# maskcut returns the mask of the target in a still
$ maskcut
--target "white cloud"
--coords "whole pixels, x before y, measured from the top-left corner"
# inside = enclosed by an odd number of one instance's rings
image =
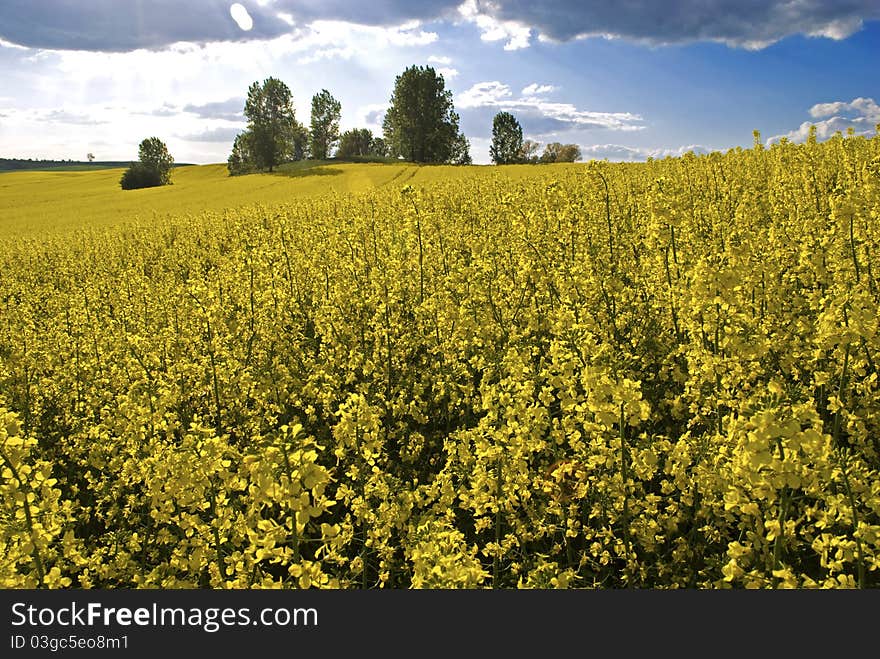
[[[554,92],[557,88],[552,85],[540,85],[537,83],[533,83],[522,89],[521,94],[525,96],[536,96]]]
[[[823,37],[838,40],[845,39],[861,29],[863,25],[863,19],[859,16],[852,16],[843,18],[832,20],[807,32],[808,36],[817,37]]]
[[[211,145],[209,161],[218,162],[226,159],[218,157],[228,151],[235,133],[242,129],[224,121],[208,120],[183,112],[165,113],[166,107],[148,109],[119,105],[100,107],[75,104],[68,104],[58,108],[4,109],[7,116],[3,128],[9,131],[3,140],[5,147],[16,157],[83,159],[86,152],[96,150],[94,145],[101,144],[100,159],[109,160],[136,159],[139,142],[146,136],[154,135],[165,141],[176,160],[183,162],[197,161],[199,149],[193,149],[192,139]],[[39,135],[39,140],[34,140],[33,135]]]
[[[456,96],[456,105],[460,108],[470,108],[497,105],[512,95],[509,86],[498,81],[492,81],[477,83],[467,90]]]
[[[302,65],[333,58],[350,59],[356,56],[365,56],[390,47],[421,47],[438,41],[437,33],[421,30],[418,22],[410,22],[400,26],[392,27],[369,26],[339,21],[315,21],[309,25],[297,42],[297,50],[306,53],[297,61]]]
[[[0,47],[13,49],[20,50],[28,50],[28,47],[17,44],[0,38]]]
[[[702,145],[693,145],[683,146],[676,149],[666,148],[647,148],[631,147],[615,144],[595,144],[580,147],[583,161],[596,160],[608,160],[614,162],[643,162],[649,157],[657,159],[669,156],[680,157],[689,151],[699,155],[708,153],[712,150]]]
[[[155,107],[156,99],[173,99],[178,106],[206,104],[230,95],[229,90],[245,91],[251,82],[273,75],[279,76],[293,88],[295,102],[301,103],[303,80],[311,80],[310,87],[324,86],[319,69],[297,70],[297,64],[336,59],[356,60],[359,71],[373,70],[377,73],[399,65],[402,54],[398,49],[413,48],[436,41],[438,35],[410,25],[388,28],[324,21],[269,41],[253,41],[241,43],[217,42],[203,45],[177,44],[161,51],[139,50],[123,53],[111,53],[80,51],[38,51],[44,56],[43,69],[28,77],[28,91],[18,90],[19,97],[40,98],[39,105],[60,105],[72,102],[92,103],[98,98],[105,104],[149,108]],[[298,114],[308,113],[308,107],[297,105]],[[296,75],[292,79],[284,73],[291,71]]]
[[[433,63],[438,64],[444,66],[448,66],[452,64],[452,59],[447,56],[440,56],[432,55],[427,58],[427,63]]]
[[[531,28],[516,21],[506,20],[499,20],[481,11],[476,0],[465,0],[458,10],[463,20],[476,25],[481,31],[481,41],[492,42],[506,40],[503,50],[512,51],[530,47]]]
[[[816,118],[826,117],[838,114],[842,112],[854,112],[866,116],[880,117],[880,108],[872,98],[867,98],[859,97],[848,103],[844,102],[840,102],[822,103],[814,105],[809,111],[810,115]]]
[[[349,59],[357,54],[357,48],[350,46],[344,46],[342,47],[334,47],[320,48],[315,50],[309,54],[301,57],[297,61],[298,64],[312,64],[323,60],[334,59]]]
[[[391,27],[357,25],[335,21],[317,21],[312,25],[296,27],[276,39],[238,42],[178,43],[158,51],[145,49],[123,52],[65,51],[10,49],[18,63],[31,56],[40,58],[23,66],[21,75],[0,78],[10,83],[0,93],[12,97],[0,104],[4,117],[0,126],[0,143],[5,154],[27,157],[73,158],[98,139],[108,144],[101,151],[104,159],[126,159],[144,136],[154,134],[165,140],[177,160],[191,162],[225,162],[229,147],[220,140],[234,121],[242,122],[243,97],[250,84],[275,75],[290,86],[299,121],[308,121],[311,94],[328,87],[343,104],[343,122],[351,127],[367,127],[381,134],[381,116],[393,87],[393,73],[429,53],[415,55],[423,46],[437,42],[437,34],[413,22]],[[385,102],[367,122],[356,116],[359,105]],[[217,141],[188,142],[177,136],[207,136]],[[242,100],[226,109],[218,107],[233,96]],[[300,64],[299,60],[322,62],[311,66]],[[454,75],[451,67],[445,67],[447,80]],[[254,16],[251,4],[243,1]]]
[[[459,71],[457,69],[449,67],[441,67],[437,69],[437,73],[441,74],[444,78],[447,81],[452,79],[459,75]]]
[[[849,102],[839,101],[814,104],[809,110],[809,115],[822,121],[805,121],[797,128],[787,133],[771,137],[767,141],[768,145],[778,141],[784,137],[795,142],[803,142],[808,138],[811,127],[815,126],[817,139],[826,139],[832,136],[838,131],[845,133],[851,128],[859,135],[873,135],[876,126],[880,121],[880,108],[873,98],[858,97]]]
[[[598,112],[579,109],[575,105],[568,103],[551,102],[535,96],[525,96],[514,98],[509,86],[498,81],[490,81],[476,84],[456,97],[456,106],[462,109],[487,108],[494,108],[518,113],[525,129],[531,127],[531,133],[540,135],[575,129],[603,128],[624,131],[643,130],[642,117],[636,114],[619,112]]]

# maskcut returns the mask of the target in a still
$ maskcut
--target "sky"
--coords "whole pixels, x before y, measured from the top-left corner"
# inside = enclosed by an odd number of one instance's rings
[[[859,134],[873,135],[880,120],[880,0],[555,0],[369,0],[240,0],[0,0],[0,157],[84,160],[89,152],[99,160],[135,160],[140,140],[155,135],[164,141],[177,162],[225,163],[235,136],[247,126],[242,110],[250,83],[279,77],[292,91],[298,121],[308,124],[312,95],[326,88],[342,103],[341,129],[368,128],[378,135],[397,75],[410,65],[430,65],[445,78],[475,163],[488,163],[493,115],[508,110],[518,119],[528,140],[579,144],[584,157],[620,161],[751,146],[756,129],[768,144],[783,137],[802,142],[813,123],[821,140],[851,127]]]

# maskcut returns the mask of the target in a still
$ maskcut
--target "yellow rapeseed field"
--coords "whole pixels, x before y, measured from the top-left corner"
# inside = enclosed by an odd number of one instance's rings
[[[880,139],[838,135],[824,143],[782,144],[634,164],[445,168],[404,165],[325,165],[290,176],[226,177],[221,165],[176,169],[170,187],[122,193],[116,172],[0,174],[0,586],[12,587],[651,588],[847,588],[880,586],[880,258]]]
[[[403,162],[399,164],[308,162],[284,165],[276,175],[265,174],[229,177],[226,165],[185,166],[172,170],[172,185],[134,190],[122,190],[118,184],[124,169],[108,169],[89,171],[29,171],[0,173],[0,236],[38,236],[143,222],[149,224],[167,217],[238,209],[247,204],[277,205],[301,198],[365,192],[386,186],[427,183],[439,180],[457,180],[483,168],[478,167],[424,166]],[[517,179],[534,175],[532,168],[504,167],[509,177]],[[570,165],[553,165],[562,170]]]

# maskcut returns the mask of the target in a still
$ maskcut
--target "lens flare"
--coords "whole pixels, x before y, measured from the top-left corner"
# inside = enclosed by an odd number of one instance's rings
[[[235,3],[230,6],[230,14],[241,30],[248,31],[252,29],[253,25],[253,20],[244,6],[239,3]]]

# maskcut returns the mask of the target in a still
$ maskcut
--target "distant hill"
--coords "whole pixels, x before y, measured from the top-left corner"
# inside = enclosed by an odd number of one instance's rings
[[[128,167],[132,161],[96,161],[50,160],[16,159],[0,158],[0,172],[9,171],[44,170],[67,171],[84,171]],[[187,166],[191,163],[175,163],[174,167]]]
[[[411,185],[415,188],[481,177],[489,183],[495,181],[514,182],[553,172],[580,171],[585,165],[557,164],[536,166],[516,165],[494,166],[421,165],[403,162],[381,163],[348,163],[336,161],[305,161],[283,165],[275,172],[230,176],[226,163],[181,167],[172,174],[172,185],[134,190],[122,190],[119,183],[120,170],[111,169],[65,172],[49,169],[30,171],[8,171],[0,174],[0,264],[3,256],[3,241],[8,236],[24,236],[137,223],[149,224],[158,218],[181,217],[211,213],[222,215],[224,211],[256,206],[267,210],[294,203],[299,199],[344,196],[383,189],[395,197],[404,186]]]

